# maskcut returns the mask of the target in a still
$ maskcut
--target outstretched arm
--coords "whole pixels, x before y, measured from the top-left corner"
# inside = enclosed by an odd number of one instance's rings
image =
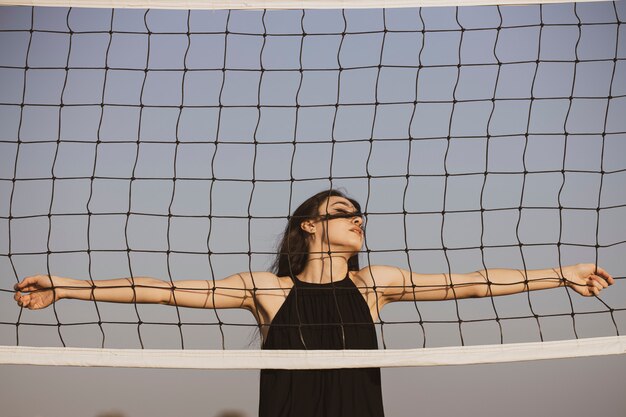
[[[598,295],[601,290],[614,283],[614,279],[603,269],[593,264],[578,264],[558,268],[535,270],[495,269],[483,270],[465,274],[417,274],[398,268],[383,266],[373,266],[369,268],[372,277],[383,293],[385,302],[442,300],[505,295],[528,291],[567,286],[583,296]]]
[[[140,277],[92,281],[44,275],[29,276],[13,287],[16,291],[14,298],[20,306],[31,309],[42,309],[63,298],[72,299],[122,303],[146,303],[172,305],[197,308],[252,308],[252,273],[239,273],[218,281],[206,280],[200,281],[194,280],[170,282],[147,277]],[[263,275],[267,272],[254,273],[255,277]]]
[[[614,283],[613,277],[602,268],[592,264],[578,264],[557,268],[527,271],[506,269],[494,269],[477,271],[481,278],[480,283],[475,286],[476,297],[514,294],[519,292],[546,289],[563,286],[568,286],[578,293],[584,296],[598,295],[601,290]]]

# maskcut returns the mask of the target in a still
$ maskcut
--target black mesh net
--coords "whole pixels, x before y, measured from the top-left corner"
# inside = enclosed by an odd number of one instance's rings
[[[76,277],[93,282],[104,278],[152,276],[172,282],[182,279],[207,280],[219,287],[219,279],[240,271],[268,270],[277,252],[276,241],[292,211],[307,197],[321,190],[339,187],[361,203],[368,232],[360,257],[361,265],[392,264],[413,272],[463,272],[501,267],[527,270],[587,262],[601,264],[618,282],[599,297],[582,298],[566,288],[481,299],[399,303],[386,307],[376,325],[382,347],[396,348],[537,341],[623,334],[626,221],[626,50],[623,2],[550,6],[316,11],[190,11],[23,8],[0,8],[0,192],[1,344],[47,346],[222,348],[257,347],[258,325],[247,312],[64,300],[41,312],[22,310],[12,301],[14,283],[36,273]]]

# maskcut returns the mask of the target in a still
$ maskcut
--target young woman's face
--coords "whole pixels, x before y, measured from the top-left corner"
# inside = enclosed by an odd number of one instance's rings
[[[317,238],[321,240],[326,248],[335,251],[343,251],[356,253],[361,250],[364,240],[364,223],[362,215],[347,198],[332,196],[319,205],[319,212],[320,216],[315,222],[315,234]]]

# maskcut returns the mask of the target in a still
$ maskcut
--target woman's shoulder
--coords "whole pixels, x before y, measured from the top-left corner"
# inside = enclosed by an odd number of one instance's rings
[[[244,272],[240,273],[250,288],[263,289],[291,288],[292,284],[292,281],[290,277],[286,276],[282,277],[268,271],[254,271],[250,272]]]
[[[389,280],[398,275],[398,271],[402,271],[397,267],[384,265],[368,265],[357,271],[353,271],[351,277],[354,283],[358,285],[360,284],[364,286],[371,287],[383,285]]]

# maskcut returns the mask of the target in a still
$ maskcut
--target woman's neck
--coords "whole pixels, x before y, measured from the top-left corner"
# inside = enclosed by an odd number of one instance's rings
[[[336,255],[332,256],[316,254],[314,255],[310,255],[306,266],[302,272],[297,277],[302,281],[321,284],[335,282],[339,281],[346,277],[348,270],[348,263],[345,257]]]

